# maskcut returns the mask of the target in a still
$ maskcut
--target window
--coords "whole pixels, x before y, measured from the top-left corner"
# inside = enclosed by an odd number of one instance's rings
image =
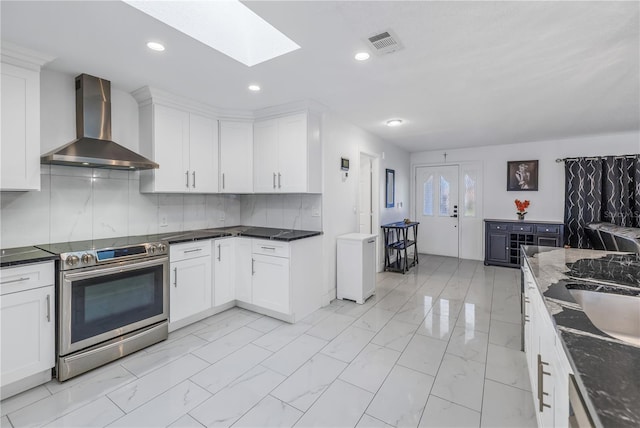
[[[466,217],[476,217],[476,186],[477,180],[474,172],[465,172],[464,177],[464,211],[463,215]]]
[[[440,201],[439,214],[442,216],[448,216],[450,211],[450,185],[449,181],[447,181],[445,177],[441,175],[440,178]]]
[[[423,194],[424,198],[423,207],[423,216],[433,216],[433,174],[424,182],[423,189]]]

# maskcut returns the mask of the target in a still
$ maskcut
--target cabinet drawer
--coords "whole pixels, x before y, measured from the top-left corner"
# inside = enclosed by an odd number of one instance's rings
[[[187,243],[175,244],[170,244],[170,261],[174,262],[182,260],[211,255],[211,240],[204,240],[200,241],[196,241]]]
[[[510,230],[510,225],[506,224],[502,224],[490,223],[488,224],[489,230],[496,231],[506,231]]]
[[[520,232],[531,233],[533,230],[533,226],[531,225],[513,225],[512,227],[512,231],[516,232]]]
[[[260,254],[281,257],[289,258],[289,244],[285,242],[268,240],[264,240],[254,239],[252,243],[252,254]]]
[[[558,234],[559,232],[559,226],[557,225],[537,225],[536,228],[536,234]]]
[[[2,295],[52,285],[55,283],[54,274],[54,261],[23,265],[14,267],[4,268],[0,271],[0,294]]]

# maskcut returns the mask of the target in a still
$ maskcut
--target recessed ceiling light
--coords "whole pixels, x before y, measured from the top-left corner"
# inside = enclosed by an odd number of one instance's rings
[[[219,1],[172,1],[122,0],[127,4],[176,29],[196,40],[250,67],[300,48],[297,44],[239,1],[235,0]]]
[[[386,125],[389,127],[396,127],[402,125],[403,121],[404,120],[398,119],[391,119],[386,122]]]
[[[257,92],[261,90],[261,87],[258,85],[256,84],[252,84],[248,86],[248,88],[250,91]]]
[[[370,54],[366,52],[359,52],[355,54],[354,58],[358,61],[365,61],[369,59],[370,58]]]
[[[165,50],[165,46],[160,43],[156,42],[148,42],[147,45],[148,48],[155,51],[159,51],[160,52]]]

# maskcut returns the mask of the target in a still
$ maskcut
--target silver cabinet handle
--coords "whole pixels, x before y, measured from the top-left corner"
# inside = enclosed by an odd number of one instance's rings
[[[270,250],[274,251],[277,249],[274,247],[270,247],[262,246],[259,248],[266,250]]]
[[[19,282],[26,281],[30,279],[30,277],[22,277],[17,279],[5,281],[0,282],[0,284],[7,284]]]
[[[196,252],[202,251],[202,248],[195,248],[197,249],[184,250],[183,252],[184,254]]]
[[[276,174],[274,171],[273,176],[273,187],[275,190],[276,186]]]
[[[196,186],[196,172],[194,171],[192,172],[193,180],[192,187],[195,188]]]
[[[252,276],[255,275],[255,271],[254,267],[255,263],[255,259],[252,259],[252,265],[251,269],[252,273]]]
[[[46,297],[46,299],[47,313],[46,311],[47,322],[51,322],[51,301],[49,293]]]
[[[222,245],[218,244],[218,255],[217,260],[220,261],[221,261],[221,246]]]
[[[177,268],[178,267],[174,268],[174,287],[177,288]]]
[[[281,175],[282,174],[278,173],[278,188],[281,188]]]
[[[544,372],[544,366],[549,366],[549,363],[543,361],[540,354],[537,355],[538,365],[538,390],[539,408],[539,412],[543,412],[545,407],[547,408],[551,408],[551,405],[544,403],[544,396],[550,395],[544,391],[544,374],[549,376],[552,374],[549,372]]]
[[[375,243],[375,239],[372,240],[368,241],[366,242],[368,243]]]
[[[189,185],[189,172],[188,169],[185,173],[186,177],[186,186],[188,189]]]
[[[222,189],[225,189],[225,173],[222,173]]]

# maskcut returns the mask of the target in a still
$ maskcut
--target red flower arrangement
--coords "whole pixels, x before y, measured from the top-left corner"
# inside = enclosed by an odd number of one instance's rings
[[[530,200],[520,201],[519,199],[515,199],[515,204],[517,208],[517,214],[522,215],[527,214],[526,210],[530,204]]]

